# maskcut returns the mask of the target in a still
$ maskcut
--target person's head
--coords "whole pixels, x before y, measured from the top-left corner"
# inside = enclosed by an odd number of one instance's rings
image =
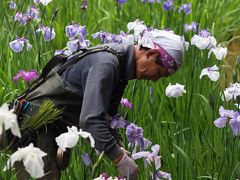
[[[187,44],[180,36],[168,31],[158,30],[154,30],[150,31],[146,31],[141,38],[138,43],[138,47],[136,47],[136,78],[140,80],[143,79],[156,81],[162,77],[166,77],[174,73],[178,70],[182,63],[185,48]]]

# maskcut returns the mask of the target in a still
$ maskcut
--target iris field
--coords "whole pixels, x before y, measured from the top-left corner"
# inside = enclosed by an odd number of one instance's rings
[[[184,37],[189,43],[189,47],[185,54],[184,62],[181,68],[173,75],[167,78],[163,78],[156,82],[148,81],[130,81],[123,97],[128,99],[134,107],[126,107],[123,102],[119,107],[119,115],[143,129],[143,136],[153,143],[145,151],[152,152],[151,147],[157,144],[161,147],[158,154],[151,158],[144,157],[136,159],[140,172],[140,179],[165,179],[181,180],[200,179],[229,180],[240,178],[240,130],[239,97],[240,93],[239,74],[239,58],[232,55],[230,50],[225,58],[226,49],[220,49],[228,47],[231,42],[239,36],[240,24],[239,12],[240,4],[237,0],[155,0],[84,0],[20,1],[0,0],[0,14],[1,20],[0,37],[0,104],[9,103],[26,88],[55,53],[68,53],[71,49],[84,47],[88,45],[92,46],[106,42],[113,42],[122,43],[123,39],[134,33],[134,27],[131,31],[127,28],[128,22],[137,22],[153,28],[168,30]],[[99,177],[102,173],[106,173],[110,176],[117,178],[118,174],[113,164],[103,155],[98,154],[87,144],[83,140],[79,140],[77,146],[72,148],[71,158],[69,167],[62,174],[61,179],[93,179]],[[0,168],[3,169],[11,152],[1,148],[0,155]],[[66,26],[75,25],[79,27],[78,37],[67,37]],[[0,179],[15,179],[16,172],[12,170],[4,171],[0,170]],[[128,138],[125,133],[125,129],[120,128],[126,149],[132,152],[134,148],[129,146]],[[169,93],[165,93],[169,84],[173,85],[177,83],[184,86],[178,91],[173,90]],[[157,156],[161,156],[161,167],[157,169],[153,161]],[[91,160],[87,165],[82,159],[83,153],[89,153]],[[152,173],[160,173],[159,177],[152,177]],[[4,122],[0,117],[0,127],[2,128]],[[77,43],[67,43],[76,40]],[[228,64],[230,58],[232,65]],[[197,39],[193,40],[194,34]],[[185,92],[180,91],[184,88]]]

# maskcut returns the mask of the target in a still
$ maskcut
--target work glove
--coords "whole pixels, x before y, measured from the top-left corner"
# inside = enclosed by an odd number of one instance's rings
[[[121,147],[121,149],[123,152],[125,154],[130,157],[131,157],[131,152],[127,151],[125,148]]]
[[[137,180],[138,174],[139,174],[139,170],[136,164],[133,159],[128,156],[124,153],[123,157],[121,159],[116,165],[119,172],[119,174],[120,176],[128,178],[128,176],[130,180]]]

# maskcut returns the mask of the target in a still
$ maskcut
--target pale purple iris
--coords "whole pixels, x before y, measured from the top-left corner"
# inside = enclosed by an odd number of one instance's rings
[[[190,23],[192,24],[185,24],[184,27],[185,32],[191,31],[196,32],[198,27],[198,23],[194,22]]]
[[[191,10],[191,3],[187,3],[189,4],[182,4],[180,8],[178,10],[179,13],[183,11],[183,13],[188,14],[190,14]]]
[[[54,56],[57,55],[64,55],[69,56],[73,53],[69,50],[55,50]]]
[[[43,37],[44,41],[50,41],[55,38],[55,33],[54,28],[51,28],[47,26],[40,25],[40,28],[35,32],[42,32]]]
[[[86,28],[85,26],[81,26],[77,24],[71,24],[73,25],[69,25],[65,27],[65,30],[66,36],[70,38],[70,37],[74,37],[78,36],[85,37],[86,35]]]
[[[26,25],[27,23],[28,22],[32,20],[32,17],[28,15],[24,14],[21,12],[17,12],[14,17],[14,18],[15,23],[16,21],[21,23],[22,25]]]
[[[126,128],[129,123],[128,121],[123,119],[122,117],[114,116],[111,121],[111,125],[110,125],[112,129],[119,128]]]
[[[14,82],[15,81],[18,81],[20,77],[22,77],[24,81],[25,81],[27,82],[35,79],[39,76],[38,75],[36,71],[36,70],[29,71],[19,70],[18,74],[13,77]]]
[[[17,6],[16,3],[15,3],[11,0],[9,3],[9,9],[13,9],[12,10],[16,9]]]
[[[239,112],[235,112],[234,116],[229,122],[230,128],[231,126],[232,131],[235,136],[240,136],[240,116]]]
[[[135,125],[136,124],[131,123],[131,124],[127,126],[126,131],[126,135],[127,139],[130,144],[135,145],[136,141],[138,145],[143,148],[144,146],[143,131],[143,129],[142,128]]]
[[[234,118],[234,113],[236,113],[232,110],[227,110],[225,109],[221,106],[220,105],[219,112],[220,117],[214,121],[214,125],[219,128],[221,128],[225,127],[228,120],[228,119],[233,118]]]
[[[156,180],[165,179],[172,180],[171,176],[172,175],[166,172],[161,171],[157,171],[155,174],[155,177],[152,178]]]
[[[22,38],[18,38],[15,40],[9,43],[11,50],[15,52],[20,52],[22,51],[25,44],[27,45],[27,49],[28,51],[31,50],[32,46],[33,45],[29,44],[28,40],[23,37]]]
[[[118,2],[116,3],[123,4],[127,2],[127,0],[126,0],[115,0]]]
[[[78,39],[74,39],[67,42],[67,46],[69,50],[73,52],[78,50],[81,49],[86,49],[88,46],[89,48],[90,42],[89,40],[85,40],[83,37],[79,37]]]
[[[36,20],[40,19],[40,12],[39,8],[31,7],[32,8],[28,8],[26,14],[24,15],[26,15],[32,18],[32,19],[36,19]]]
[[[161,166],[161,160],[159,155],[158,157],[159,149],[160,151],[160,146],[157,144],[151,147],[152,152],[148,151],[141,151],[136,153],[132,155],[132,157],[135,161],[135,159],[144,158],[145,166],[149,167],[152,163],[152,159],[154,163],[155,170],[159,170]]]
[[[82,0],[81,9],[85,9],[83,10],[87,9],[87,0]]]
[[[90,157],[88,153],[85,153],[81,155],[82,160],[85,166],[87,166],[87,167],[91,165],[92,162]]]
[[[133,107],[132,103],[126,98],[122,98],[121,101],[122,106],[123,106],[129,109],[132,109]]]
[[[201,31],[197,34],[202,37],[207,38],[211,35],[209,31],[205,29]]]
[[[168,0],[164,2],[162,6],[163,10],[168,11],[169,11],[174,8],[173,1],[174,0]]]
[[[101,32],[98,32],[94,34],[92,34],[93,39],[101,38],[100,39],[102,44],[104,44],[108,42],[111,42],[112,41],[112,37],[111,33],[107,32],[99,31]]]
[[[156,3],[161,3],[161,0],[148,0],[149,3],[151,4],[155,2],[156,1]],[[142,0],[142,3],[146,3],[146,0]]]

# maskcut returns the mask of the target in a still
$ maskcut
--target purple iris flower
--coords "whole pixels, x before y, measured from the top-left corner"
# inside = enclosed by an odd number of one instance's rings
[[[191,3],[187,3],[189,4],[182,4],[180,8],[178,10],[179,13],[183,11],[185,14],[190,14],[191,10]]]
[[[132,109],[133,107],[132,103],[126,98],[122,98],[121,101],[122,106],[123,106],[129,109]]]
[[[171,176],[172,175],[166,172],[161,171],[157,171],[154,175],[155,177],[152,178],[156,180],[165,179],[172,180]]]
[[[13,9],[12,10],[16,9],[16,3],[15,3],[11,0],[9,3],[9,9]]]
[[[211,35],[209,31],[205,29],[201,31],[197,34],[202,37],[207,38]]]
[[[82,0],[81,10],[82,9],[84,10],[87,9],[87,0]]]
[[[15,23],[16,21],[21,23],[22,25],[26,25],[27,23],[28,22],[32,20],[32,16],[27,15],[22,13],[23,12],[17,12],[14,17],[14,18]]]
[[[221,128],[225,127],[227,122],[229,118],[234,118],[234,116],[235,112],[232,110],[227,110],[225,109],[221,106],[220,105],[219,112],[220,117],[214,121],[214,125],[219,128]]]
[[[85,166],[87,166],[87,167],[91,165],[92,162],[90,157],[88,153],[85,153],[81,155],[82,160]]]
[[[240,116],[239,112],[235,112],[234,116],[229,122],[230,128],[231,126],[232,131],[235,136],[239,136],[240,134]]]
[[[86,40],[82,37],[77,38],[79,39],[74,39],[67,42],[67,46],[69,50],[73,52],[78,50],[81,49],[85,49],[90,45],[90,41],[88,40]]]
[[[162,6],[163,10],[168,11],[169,11],[174,8],[173,1],[174,0],[168,0],[164,2]]]
[[[54,56],[57,55],[64,55],[69,56],[73,53],[69,50],[55,50]]]
[[[127,2],[127,0],[126,0],[115,0],[118,2],[116,3],[123,4]]]
[[[86,28],[85,26],[81,26],[77,24],[71,24],[73,25],[69,25],[65,27],[65,32],[67,37],[75,37],[79,35],[79,36],[84,37],[86,36]]]
[[[195,22],[190,23],[192,24],[185,24],[184,27],[185,32],[191,31],[196,32],[198,27],[198,24]]]
[[[129,143],[133,145],[135,144],[136,141],[142,149],[144,146],[143,131],[143,129],[142,128],[135,125],[136,124],[131,123],[131,124],[127,126],[126,131],[126,136]]]
[[[98,32],[94,34],[92,34],[93,39],[100,38],[102,44],[104,44],[108,42],[111,42],[112,41],[112,37],[111,33],[107,32],[99,31],[101,32]]]
[[[14,82],[15,81],[18,81],[19,78],[22,77],[24,81],[28,82],[29,81],[36,79],[38,76],[37,72],[36,71],[36,70],[29,71],[19,70],[18,74],[13,77]]]
[[[22,38],[18,38],[15,40],[9,43],[11,50],[15,52],[21,52],[23,49],[25,43],[27,45],[27,49],[28,51],[31,50],[32,46],[33,45],[29,44],[28,40],[23,37]]]
[[[51,28],[47,26],[46,27],[42,25],[40,25],[40,28],[35,32],[42,32],[43,37],[44,41],[51,41],[53,38],[54,40],[55,34],[54,28]]]
[[[26,14],[25,12],[25,16],[31,17],[31,19],[36,19],[36,20],[40,19],[40,12],[39,8],[31,7],[32,8],[28,8]]]
[[[144,158],[145,166],[148,166],[152,164],[152,160],[154,163],[155,170],[159,170],[161,166],[160,156],[158,156],[159,150],[160,150],[160,146],[157,144],[151,147],[152,152],[148,151],[141,151],[136,153],[132,155],[132,157],[135,161],[135,159]]]
[[[123,119],[122,117],[114,116],[111,121],[111,125],[110,125],[112,129],[119,128],[126,128],[129,123],[128,121]]]

